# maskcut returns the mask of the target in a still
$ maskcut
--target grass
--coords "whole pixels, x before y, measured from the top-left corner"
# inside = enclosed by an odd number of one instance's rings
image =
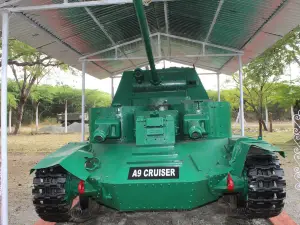
[[[264,140],[278,147],[284,151],[285,151],[286,155],[286,160],[289,161],[293,161],[294,153],[294,148],[297,146],[293,139],[293,130],[292,123],[290,122],[277,122],[273,124],[273,133],[269,132],[263,131],[263,140]],[[258,136],[258,125],[254,123],[248,123],[245,130],[245,135],[250,137],[257,138]],[[233,133],[235,134],[239,134],[240,132],[239,128],[238,128],[237,124],[233,124]]]
[[[60,147],[70,142],[75,142],[80,141],[80,133],[64,134],[41,134],[31,135],[28,131],[16,136],[12,135],[8,136],[8,148],[9,152],[32,153],[36,152],[39,153],[47,153],[52,152],[56,150]],[[277,146],[286,151],[287,157],[291,159],[294,154],[293,150],[296,145],[293,139],[293,132],[290,123],[280,123],[274,124],[274,128],[275,132],[272,133],[268,132],[263,132],[263,139]],[[257,126],[254,124],[248,123],[246,129],[246,135],[252,137],[257,138]],[[238,127],[233,125],[233,131],[235,134],[239,133]],[[26,126],[22,128],[26,131]]]
[[[70,142],[73,142],[80,141],[80,134],[78,133],[75,133],[71,134],[49,134],[27,135],[16,135],[18,136],[10,135],[8,138],[8,151],[11,152],[18,152],[27,153],[40,152],[38,153],[45,152],[52,152],[56,150],[60,147]]]

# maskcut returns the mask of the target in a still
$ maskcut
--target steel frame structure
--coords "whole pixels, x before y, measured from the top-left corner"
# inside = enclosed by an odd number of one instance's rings
[[[177,58],[190,58],[211,57],[217,57],[236,56],[243,55],[244,52],[236,49],[214,44],[182,37],[165,33],[156,32],[150,35],[152,38],[157,37],[158,55],[153,57],[158,60]],[[79,58],[79,61],[90,61],[88,62],[103,61],[125,60],[136,59],[147,59],[147,56],[139,57],[118,57],[117,53],[121,47],[125,47],[129,45],[137,43],[142,41],[142,38],[137,38],[137,39],[120,44],[112,46],[112,47],[88,54],[84,56]],[[190,55],[186,54],[180,55],[170,55],[170,49],[168,54],[163,57],[161,50],[161,46],[162,38],[160,37],[167,37],[169,48],[170,44],[169,42],[171,38],[201,45],[202,47],[202,54]],[[211,47],[227,51],[230,53],[207,54],[206,47]],[[114,50],[115,53],[115,57],[105,58],[106,57],[96,58],[89,58],[97,55],[109,52]]]
[[[85,129],[84,119],[85,107],[85,81],[86,65],[88,61],[103,61],[102,59],[92,60],[88,58],[111,50],[120,51],[119,47],[143,40],[139,38],[132,41],[117,45],[106,31],[105,29],[93,15],[91,11],[86,7],[106,5],[117,4],[124,4],[133,3],[133,0],[106,0],[98,1],[94,0],[81,2],[68,2],[68,0],[64,0],[64,2],[59,4],[55,4],[35,6],[13,7],[3,8],[0,9],[2,16],[2,47],[1,96],[1,177],[1,195],[2,199],[1,204],[1,225],[8,225],[8,189],[7,158],[7,75],[8,53],[9,20],[9,13],[19,12],[36,11],[55,9],[59,9],[79,7],[85,7],[87,12],[98,26],[106,35],[114,46],[110,48],[87,55],[78,59],[82,62],[82,123],[81,141],[84,141]],[[167,1],[173,1],[171,0],[152,0],[152,2],[164,1],[164,8],[166,27],[166,33],[155,33],[150,36],[157,36],[158,42],[158,55],[155,61],[163,60],[161,53],[161,37],[163,36],[167,38],[169,51],[166,58],[170,57],[175,59],[178,58],[193,57],[232,56],[237,56],[238,58],[240,89],[240,106],[241,135],[244,136],[244,119],[243,88],[242,59],[243,51],[213,44],[207,42],[216,21],[224,0],[221,0],[212,22],[205,42],[198,41],[169,34],[168,11],[168,6]],[[170,38],[181,40],[202,45],[202,54],[195,55],[171,56],[170,51]],[[205,50],[206,46],[210,46],[228,51],[232,53],[224,54],[206,54]],[[23,0],[13,0],[13,1],[2,3],[0,7],[6,7],[18,3]],[[104,61],[111,60],[129,60],[133,58],[127,57],[122,58],[114,57],[116,58],[104,59]],[[217,72],[218,94],[218,101],[220,101],[220,95],[219,72]],[[111,77],[112,91],[112,96],[114,92],[113,81],[114,76],[113,73]]]

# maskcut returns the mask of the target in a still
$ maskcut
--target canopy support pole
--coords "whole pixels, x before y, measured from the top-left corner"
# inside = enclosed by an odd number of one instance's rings
[[[217,83],[218,97],[218,102],[220,102],[220,75],[221,74],[217,73]]]
[[[3,11],[2,14],[2,66],[1,89],[1,225],[8,225],[8,179],[7,158],[7,75],[8,53],[8,46],[9,24],[9,15],[7,11]]]
[[[65,133],[68,133],[68,117],[67,112],[68,114],[67,106],[68,108],[67,101],[66,99],[65,101],[65,116],[64,121]]]
[[[82,64],[82,110],[81,127],[81,141],[84,142],[85,138],[85,79],[86,65],[86,61],[83,61]]]
[[[164,5],[164,10],[165,22],[166,30],[166,34],[169,34],[169,27],[168,12],[168,4],[165,0]],[[168,37],[167,36],[168,48],[168,54],[166,55],[170,56],[171,54],[170,38]]]
[[[240,120],[241,132],[241,136],[243,136],[245,135],[244,130],[244,106],[243,89],[243,77],[242,64],[242,60],[241,55],[238,56],[239,70],[239,77],[240,93]]]
[[[111,95],[113,101],[114,95],[114,78],[115,77],[111,76]]]

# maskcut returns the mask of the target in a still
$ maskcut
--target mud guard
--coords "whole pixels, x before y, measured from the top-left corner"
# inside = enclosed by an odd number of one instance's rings
[[[270,144],[262,140],[259,140],[247,137],[241,137],[243,138],[234,139],[230,139],[232,152],[231,150],[231,156],[230,165],[233,169],[231,173],[232,175],[241,176],[243,171],[245,162],[248,154],[251,148],[254,148],[255,150],[259,150],[259,154],[279,153],[282,157],[285,157],[285,153],[277,147]]]
[[[56,151],[50,154],[39,162],[31,169],[30,173],[38,169],[48,168],[54,166],[59,165],[72,174],[82,180],[86,180],[90,174],[85,168],[86,158],[92,158],[93,154],[88,151],[90,146],[89,142],[79,142],[81,143],[72,142],[60,148]]]

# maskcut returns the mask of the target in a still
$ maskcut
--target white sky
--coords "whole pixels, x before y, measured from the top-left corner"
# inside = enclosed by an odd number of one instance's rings
[[[41,83],[45,84],[56,85],[58,84],[63,85],[68,85],[75,88],[81,89],[81,76],[77,76],[57,70],[56,72],[44,78]],[[100,80],[96,78],[86,74],[86,89],[94,89],[103,91],[111,94],[111,79],[109,78],[104,79]],[[206,90],[217,90],[217,75],[201,75],[200,78]],[[227,80],[232,81],[231,77],[223,74],[220,74],[220,85],[221,89],[227,89],[235,87],[233,82],[224,82]],[[298,65],[291,65],[292,75],[292,79],[299,78],[300,71]],[[166,61],[165,64],[166,68],[173,67],[188,67],[188,66],[181,64]],[[116,91],[120,81],[120,78],[114,78],[114,90]],[[212,71],[196,68],[198,73],[212,73]],[[288,67],[287,69],[285,79],[288,80],[290,79],[290,72]],[[157,68],[163,68],[163,62],[155,64]],[[8,77],[13,79],[13,76],[9,68],[8,73]]]

